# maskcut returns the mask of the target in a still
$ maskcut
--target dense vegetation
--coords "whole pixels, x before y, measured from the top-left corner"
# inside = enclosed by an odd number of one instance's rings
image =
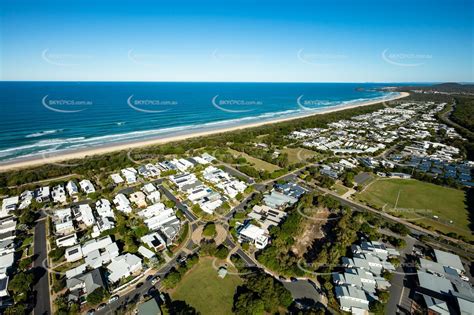
[[[451,119],[455,122],[464,127],[468,129],[472,132],[474,132],[474,98],[470,97],[456,97],[456,105],[451,115]]]
[[[251,315],[268,313],[273,314],[277,313],[278,309],[281,307],[287,308],[292,302],[292,298],[290,292],[278,281],[263,272],[259,271],[245,276],[244,277],[244,285],[238,287],[234,299],[234,306],[233,311],[237,314],[253,314]]]

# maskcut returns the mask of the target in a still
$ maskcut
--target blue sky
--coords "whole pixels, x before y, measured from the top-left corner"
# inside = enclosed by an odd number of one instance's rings
[[[248,1],[188,1],[172,0],[136,1],[105,0],[99,1],[79,0],[48,1],[40,0],[0,0],[0,80],[107,81],[217,81],[336,82],[442,82],[447,81],[474,82],[474,57],[473,22],[474,0],[427,1],[423,0],[325,1],[274,0]]]

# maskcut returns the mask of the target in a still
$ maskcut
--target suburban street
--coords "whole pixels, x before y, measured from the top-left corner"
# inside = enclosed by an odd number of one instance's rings
[[[43,263],[47,265],[47,250],[46,227],[46,217],[44,215],[37,223],[35,227],[34,240],[34,256],[35,258],[33,266],[34,266],[35,275],[40,277],[33,288],[36,293],[36,302],[34,310],[34,315],[47,315],[51,314],[50,302],[49,277],[48,270],[43,267]]]
[[[413,268],[407,265],[407,255],[411,254],[413,250],[414,246],[417,242],[417,240],[409,236],[402,238],[406,241],[406,246],[400,250],[400,261],[401,265],[397,267],[396,272],[393,273],[393,277],[391,281],[391,286],[389,290],[390,296],[386,306],[386,314],[396,314],[400,309],[409,310],[409,306],[411,303],[408,297],[410,289],[405,286],[407,278],[411,272],[414,272]]]

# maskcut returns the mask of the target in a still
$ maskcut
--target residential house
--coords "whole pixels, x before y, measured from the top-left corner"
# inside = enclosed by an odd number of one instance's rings
[[[66,189],[68,193],[71,197],[77,195],[79,192],[79,190],[75,182],[71,180],[69,181],[68,181],[66,185]]]
[[[37,202],[42,203],[50,201],[50,188],[49,186],[45,186],[40,188],[35,189],[34,194],[34,196]]]
[[[87,194],[94,193],[95,191],[95,189],[91,181],[86,179],[85,179],[81,181],[80,180],[79,184],[83,192]]]
[[[239,243],[247,241],[255,245],[256,249],[261,249],[265,248],[269,240],[269,236],[265,230],[255,225],[247,223],[238,228],[238,234],[239,238],[238,239]]]
[[[131,213],[132,211],[132,209],[130,205],[130,202],[127,197],[124,194],[118,193],[113,200],[114,203],[117,209],[117,210],[121,211],[125,213]]]
[[[63,186],[64,185],[58,185],[52,188],[51,196],[53,200],[53,202],[58,203],[65,203],[66,201],[66,192]]]
[[[142,260],[135,255],[128,253],[114,258],[113,258],[111,263],[107,267],[109,273],[108,278],[109,282],[114,283],[118,281],[142,270]]]

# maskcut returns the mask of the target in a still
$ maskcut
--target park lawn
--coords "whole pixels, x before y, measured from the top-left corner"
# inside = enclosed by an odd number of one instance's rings
[[[445,187],[412,179],[378,179],[372,183],[362,192],[357,195],[357,199],[377,208],[387,211],[395,215],[399,215],[412,220],[416,224],[421,223],[428,226],[445,233],[454,232],[472,239],[471,232],[469,228],[469,215],[465,202],[466,200],[465,191],[447,187]],[[437,216],[440,218],[436,219],[432,216]],[[394,208],[397,202],[397,206],[394,211]]]
[[[286,148],[281,150],[281,153],[285,153],[288,154],[288,158],[289,164],[294,164],[304,162],[309,159],[315,157],[322,155],[314,151],[303,148]]]
[[[175,289],[172,290],[171,295],[174,300],[182,300],[195,308],[202,314],[232,314],[233,298],[237,287],[242,284],[241,278],[235,275],[229,275],[228,273],[224,279],[219,278],[216,270],[213,266],[214,258],[201,258],[198,264],[191,269],[182,279]],[[220,266],[217,260],[215,265]]]
[[[266,171],[270,172],[270,173],[280,169],[280,167],[276,165],[267,162],[260,159],[255,158],[243,152],[237,151],[229,148],[228,151],[235,157],[242,157],[246,159],[249,163],[257,169]]]
[[[332,186],[332,190],[334,190],[337,194],[341,196],[345,194],[345,193],[349,191],[349,188],[348,188],[341,184],[337,183]]]

